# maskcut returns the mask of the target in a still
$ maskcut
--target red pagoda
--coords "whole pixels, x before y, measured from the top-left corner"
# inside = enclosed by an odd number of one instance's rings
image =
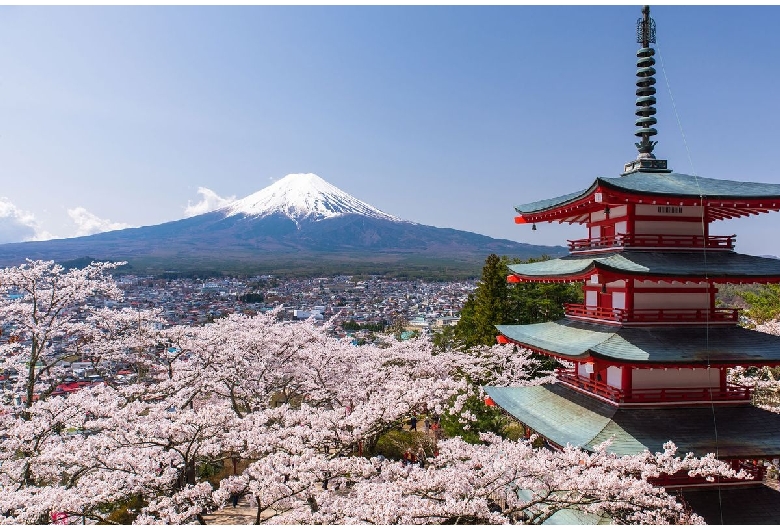
[[[516,223],[567,222],[587,225],[588,238],[568,242],[570,254],[560,259],[510,266],[509,282],[584,282],[584,304],[567,304],[564,319],[540,324],[498,326],[499,339],[566,362],[573,367],[559,370],[556,384],[522,388],[485,388],[495,403],[553,446],[573,445],[589,449],[612,438],[611,451],[620,454],[662,451],[663,444],[671,439],[683,454],[692,452],[698,456],[710,453],[752,473],[753,480],[707,483],[700,478],[666,477],[664,487],[680,491],[693,509],[709,522],[734,524],[780,522],[780,493],[763,485],[763,463],[780,457],[780,416],[752,405],[752,389],[729,383],[727,372],[732,367],[780,366],[780,338],[740,327],[738,309],[716,307],[717,283],[780,283],[780,260],[735,253],[734,235],[712,235],[710,227],[715,221],[780,210],[780,185],[710,179],[673,172],[653,154],[656,141],[654,58],[655,26],[646,6],[637,24],[638,57],[636,114],[638,159],[625,165],[621,177],[596,179],[586,190],[518,206]]]

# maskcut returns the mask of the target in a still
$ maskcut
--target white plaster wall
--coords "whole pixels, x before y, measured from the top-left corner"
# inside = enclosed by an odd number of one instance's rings
[[[601,226],[591,226],[590,229],[591,238],[599,238],[601,234]]]
[[[704,309],[709,308],[709,297],[707,293],[673,293],[635,293],[634,298],[634,309]]]
[[[586,366],[584,363],[580,363],[579,365],[578,363],[577,375],[582,376],[580,377],[589,378],[591,374],[586,371]]]
[[[633,368],[632,373],[632,389],[682,388],[720,388],[720,378],[719,369],[713,368],[708,369],[704,368],[692,368],[646,369]]]
[[[641,221],[639,220],[635,222],[635,234],[644,234],[685,235],[703,235],[703,225],[699,222],[685,222],[669,220],[670,221]]]
[[[611,219],[623,217],[627,215],[627,206],[625,205],[620,206],[610,207],[610,211],[609,218]],[[603,209],[591,212],[590,217],[590,222],[597,222],[606,220],[607,218],[605,211]]]
[[[693,288],[698,287],[704,289],[708,288],[707,282],[676,282],[678,281],[669,282],[663,281],[657,282],[646,280],[638,281],[640,280],[634,280],[634,288],[668,289],[671,290],[678,289],[682,287],[689,288]]]
[[[625,221],[621,221],[616,223],[615,224],[615,234],[626,234],[627,232],[627,222]]]
[[[589,291],[585,291],[585,305],[593,307],[597,306],[597,302],[598,294],[596,291],[588,290]]]
[[[616,206],[611,208],[610,211],[610,217],[613,218],[617,218],[622,217],[627,215],[628,208],[625,204],[620,206]]]
[[[607,367],[607,384],[610,386],[622,389],[622,369],[618,367],[612,366]]]
[[[612,307],[619,309],[626,309],[626,292],[614,292],[612,296]]]

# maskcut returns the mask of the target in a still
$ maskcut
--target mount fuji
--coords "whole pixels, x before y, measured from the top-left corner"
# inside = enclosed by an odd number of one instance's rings
[[[301,221],[318,221],[351,214],[403,223],[403,220],[383,212],[366,203],[355,198],[314,174],[310,174],[291,174],[258,192],[236,201],[221,210],[228,216],[240,215],[258,218],[279,214],[287,217],[297,224]]]
[[[301,274],[358,273],[452,277],[477,274],[487,255],[492,253],[522,258],[544,255],[559,256],[567,253],[563,247],[534,246],[458,230],[429,226],[403,220],[384,212],[352,196],[313,174],[291,174],[261,190],[215,211],[158,225],[126,229],[75,238],[0,245],[0,266],[17,265],[25,259],[52,259],[62,262],[86,258],[127,261],[130,269],[138,272],[247,273]]]

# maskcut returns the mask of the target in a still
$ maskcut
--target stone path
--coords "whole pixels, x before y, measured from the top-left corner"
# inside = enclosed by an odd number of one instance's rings
[[[256,515],[256,508],[250,506],[246,499],[241,499],[235,509],[230,503],[224,508],[216,512],[202,516],[207,525],[250,525],[254,524]]]

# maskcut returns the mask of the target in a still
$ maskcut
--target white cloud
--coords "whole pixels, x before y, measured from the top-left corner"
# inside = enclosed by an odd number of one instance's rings
[[[204,187],[199,187],[198,192],[202,197],[200,201],[195,204],[191,204],[189,200],[184,212],[187,217],[203,214],[226,206],[235,201],[235,196],[225,197],[226,198],[221,197],[211,190]]]
[[[107,219],[102,219],[91,213],[82,207],[77,207],[72,209],[68,209],[67,212],[77,227],[76,233],[71,237],[76,237],[90,235],[103,232],[133,227],[125,223],[113,222]]]
[[[21,210],[12,203],[5,197],[0,197],[0,244],[27,241],[52,239],[54,236],[42,229],[32,213]]]

